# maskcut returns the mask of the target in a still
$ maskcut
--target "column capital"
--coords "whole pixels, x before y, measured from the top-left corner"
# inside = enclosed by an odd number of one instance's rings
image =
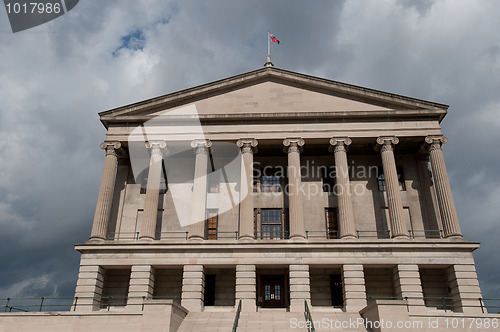
[[[245,139],[239,139],[236,143],[237,146],[241,148],[242,153],[252,153],[252,154],[257,152],[257,148],[258,142],[256,139],[251,138],[247,138]]]
[[[194,150],[195,148],[195,154],[204,153],[208,153],[208,149],[212,146],[212,142],[208,139],[196,139],[191,142],[191,146]]]
[[[301,152],[302,149],[301,148],[305,143],[305,141],[301,138],[287,138],[283,140],[283,144],[285,147],[284,149],[286,153],[297,152]]]
[[[163,150],[165,151],[167,146],[167,143],[164,141],[149,141],[145,143],[146,148],[151,149],[151,154],[154,155],[162,155],[163,153],[162,149]]]
[[[352,140],[348,137],[343,137],[337,138],[335,137],[330,139],[329,144],[330,142],[329,151],[332,152],[338,152],[340,151],[347,152],[348,148],[348,146],[352,144]]]
[[[106,155],[111,155],[118,156],[117,151],[122,148],[120,147],[122,146],[120,142],[116,141],[104,141],[104,142],[100,144],[100,148],[104,150],[105,150]]]
[[[427,146],[428,151],[436,150],[437,149],[442,150],[442,145],[446,143],[447,143],[448,139],[444,136],[441,135],[437,136],[428,136],[425,138],[425,142]]]
[[[377,144],[376,149],[381,151],[379,152],[389,151],[393,151],[394,149],[394,145],[395,145],[399,143],[399,141],[398,137],[394,136],[386,136],[382,137],[378,137],[376,140]]]

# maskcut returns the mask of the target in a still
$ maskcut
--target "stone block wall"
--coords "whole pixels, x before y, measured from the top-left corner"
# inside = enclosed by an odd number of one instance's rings
[[[393,268],[373,268],[369,267],[364,269],[364,273],[366,288],[366,294],[368,301],[379,298],[384,299],[395,297],[395,290],[393,278]]]
[[[176,301],[180,301],[182,293],[182,282],[183,274],[182,267],[177,268],[156,268],[155,273],[155,280],[153,296],[156,298],[177,298]]]

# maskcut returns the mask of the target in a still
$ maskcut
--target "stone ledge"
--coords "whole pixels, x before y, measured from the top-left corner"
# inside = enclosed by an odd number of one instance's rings
[[[206,242],[190,242],[186,241],[172,242],[154,241],[146,244],[135,241],[110,241],[100,244],[87,243],[75,245],[75,249],[83,253],[87,251],[91,252],[95,250],[101,251],[132,250],[150,250],[153,248],[157,250],[169,250],[198,251],[203,248],[212,251],[215,249],[225,250],[232,249],[240,249],[246,253],[251,249],[261,250],[264,248],[274,251],[285,250],[302,250],[321,249],[366,250],[380,251],[382,249],[407,249],[413,251],[417,249],[426,249],[434,251],[438,249],[474,250],[480,247],[478,242],[442,240],[438,241],[433,240],[419,241],[397,241],[390,239],[376,239],[371,241],[363,240],[355,240],[351,241],[343,240],[306,240],[302,242],[297,242],[286,240],[271,240],[267,241],[255,240],[252,242],[242,242],[235,240],[229,241],[221,240]]]

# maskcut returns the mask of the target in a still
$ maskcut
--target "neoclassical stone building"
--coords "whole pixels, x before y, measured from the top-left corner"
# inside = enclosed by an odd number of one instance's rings
[[[105,152],[104,168],[90,240],[75,247],[81,254],[80,271],[75,294],[75,315],[110,315],[130,324],[114,326],[124,332],[128,327],[186,331],[231,329],[241,300],[238,331],[283,330],[303,327],[306,302],[313,319],[341,323],[353,320],[423,322],[415,331],[435,330],[428,326],[429,321],[438,318],[441,330],[446,328],[444,319],[460,317],[490,317],[483,313],[480,291],[472,253],[480,245],[462,238],[442,151],[445,140],[439,124],[447,113],[448,106],[286,71],[269,66],[262,69],[100,113],[100,118],[107,130],[106,141],[100,145]],[[366,331],[365,322],[351,330]]]

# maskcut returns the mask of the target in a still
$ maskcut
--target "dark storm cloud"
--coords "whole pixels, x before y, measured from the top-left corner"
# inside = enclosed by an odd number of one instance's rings
[[[477,266],[484,297],[500,297],[498,279],[500,268],[493,263],[492,254],[500,251],[498,224],[500,193],[499,153],[497,143],[500,139],[500,74],[500,4],[490,1],[245,1],[127,1],[81,1],[72,11],[53,22],[12,35],[5,12],[0,10],[0,208],[0,296],[73,296],[79,257],[71,245],[85,241],[89,237],[104,157],[98,146],[106,133],[97,116],[97,112],[259,68],[264,64],[267,48],[267,29],[275,34],[282,43],[272,46],[272,59],[277,67],[377,89],[448,104],[451,110],[441,125],[449,140],[444,149],[462,229],[468,239],[482,242],[482,246],[475,254]]]

